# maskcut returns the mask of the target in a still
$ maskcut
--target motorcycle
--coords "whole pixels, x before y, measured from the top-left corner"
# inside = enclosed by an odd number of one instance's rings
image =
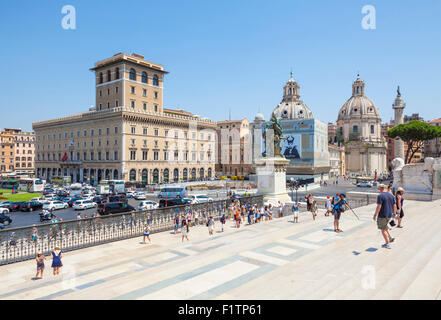
[[[53,213],[49,212],[47,214],[43,212],[40,212],[39,214],[40,218],[40,222],[49,221],[50,221],[54,218],[56,217]]]

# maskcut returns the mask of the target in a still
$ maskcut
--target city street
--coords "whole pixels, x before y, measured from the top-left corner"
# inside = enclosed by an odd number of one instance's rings
[[[42,224],[39,218],[39,214],[41,210],[37,211],[29,212],[22,212],[20,211],[7,213],[13,221],[11,225],[7,225],[4,229],[8,229]],[[60,218],[64,220],[75,220],[78,213],[81,213],[82,217],[86,213],[90,218],[91,214],[97,209],[74,210],[73,208],[64,209],[56,210],[53,213]],[[225,190],[220,190],[216,191],[191,191],[188,193],[189,195],[196,194],[206,194],[214,200],[224,199],[226,196]],[[139,203],[143,200],[136,200],[130,197],[127,202],[137,210]],[[147,193],[147,200],[152,200],[158,202],[159,200],[155,193]],[[44,223],[48,223],[47,221]]]

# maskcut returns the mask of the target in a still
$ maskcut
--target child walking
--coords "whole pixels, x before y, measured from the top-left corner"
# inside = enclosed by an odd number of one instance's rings
[[[146,238],[148,239],[151,244],[151,241],[150,236],[149,238],[151,228],[150,227],[148,224],[145,224],[143,234],[143,243],[146,243]]]

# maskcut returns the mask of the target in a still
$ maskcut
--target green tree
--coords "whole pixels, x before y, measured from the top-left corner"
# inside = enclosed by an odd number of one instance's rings
[[[410,163],[415,153],[421,151],[425,141],[431,140],[437,137],[441,137],[441,127],[433,126],[421,121],[413,120],[408,123],[399,125],[394,127],[387,131],[387,136],[394,139],[398,137],[406,143],[408,147],[405,156],[404,160],[406,164]]]

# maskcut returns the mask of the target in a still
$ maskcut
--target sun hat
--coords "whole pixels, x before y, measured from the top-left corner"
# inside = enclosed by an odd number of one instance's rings
[[[384,184],[379,184],[378,186],[379,190],[381,188],[385,189],[388,187]]]
[[[401,187],[400,187],[397,189],[397,193],[399,191],[404,192],[404,189]]]

